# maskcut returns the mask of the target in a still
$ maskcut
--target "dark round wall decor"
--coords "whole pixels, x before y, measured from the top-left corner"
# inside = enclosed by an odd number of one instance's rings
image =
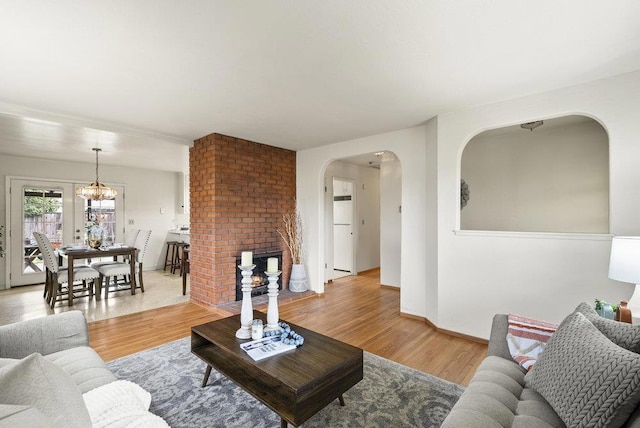
[[[467,204],[470,198],[470,193],[469,188],[467,184],[464,179],[461,179],[460,192],[460,210],[462,210]]]

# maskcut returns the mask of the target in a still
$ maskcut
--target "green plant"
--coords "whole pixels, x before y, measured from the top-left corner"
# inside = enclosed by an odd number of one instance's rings
[[[595,309],[598,310],[602,310],[602,306],[605,305],[610,305],[613,311],[616,312],[618,311],[618,305],[614,304],[611,304],[603,300],[599,299],[595,299]]]
[[[40,196],[26,196],[24,200],[24,212],[26,217],[32,217],[57,212],[60,207],[61,207],[61,203],[59,199]]]

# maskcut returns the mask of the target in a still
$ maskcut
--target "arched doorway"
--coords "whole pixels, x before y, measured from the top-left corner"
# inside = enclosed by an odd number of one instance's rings
[[[400,287],[401,259],[401,242],[402,212],[401,208],[402,176],[400,161],[393,152],[383,151],[334,160],[327,167],[324,175],[325,197],[324,219],[325,229],[325,284],[346,272],[350,275],[380,267],[381,285]],[[354,213],[344,215],[348,207]],[[352,222],[348,223],[349,216],[352,216]],[[342,186],[336,190],[336,185]]]

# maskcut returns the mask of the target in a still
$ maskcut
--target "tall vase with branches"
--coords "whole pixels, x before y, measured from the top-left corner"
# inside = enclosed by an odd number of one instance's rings
[[[283,214],[284,230],[280,229],[277,230],[288,248],[292,259],[292,264],[302,264],[302,248],[303,244],[302,229],[302,220],[300,214],[297,210]]]
[[[289,282],[289,291],[300,292],[307,290],[307,280],[303,262],[303,225],[301,216],[298,210],[294,210],[283,214],[284,229],[277,230],[289,250],[291,257],[293,266]]]

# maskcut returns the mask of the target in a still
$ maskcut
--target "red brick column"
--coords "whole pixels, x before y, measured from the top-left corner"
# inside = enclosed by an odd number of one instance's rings
[[[296,152],[215,133],[196,140],[190,151],[190,290],[191,301],[210,306],[235,300],[236,257],[243,251],[252,251],[256,254],[283,251],[283,285],[288,285],[292,259],[276,230],[282,227],[282,214],[295,209],[296,181]]]

